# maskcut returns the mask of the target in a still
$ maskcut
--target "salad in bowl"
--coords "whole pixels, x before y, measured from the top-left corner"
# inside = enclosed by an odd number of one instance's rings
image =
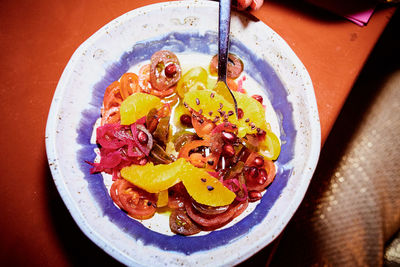
[[[46,130],[46,150],[53,179],[63,201],[82,232],[99,247],[119,261],[128,266],[202,266],[235,265],[255,254],[277,237],[287,224],[302,200],[317,162],[320,148],[320,131],[317,108],[312,82],[304,65],[281,37],[261,21],[254,21],[236,12],[232,13],[230,47],[231,52],[228,85],[235,95],[239,108],[237,114],[232,104],[225,99],[224,88],[216,87],[216,59],[217,47],[218,3],[213,1],[170,1],[135,9],[115,19],[100,29],[84,42],[71,57],[58,83],[49,113]]]
[[[249,207],[249,203],[256,203],[262,198],[266,188],[273,182],[277,171],[274,161],[279,157],[281,146],[277,132],[271,124],[276,124],[272,118],[269,123],[267,117],[276,118],[265,95],[252,94],[256,88],[245,88],[245,81],[251,79],[244,73],[242,60],[234,54],[230,54],[227,74],[229,87],[233,92],[238,104],[237,115],[232,103],[224,97],[224,88],[216,86],[217,56],[203,58],[197,62],[207,62],[201,66],[189,66],[180,63],[187,61],[187,57],[178,55],[168,50],[161,50],[154,53],[149,60],[140,63],[108,86],[104,94],[100,117],[95,125],[93,141],[98,144],[96,151],[97,156],[94,162],[87,161],[93,166],[90,173],[102,173],[112,179],[109,193],[115,205],[134,219],[142,221],[149,220],[156,214],[162,214],[169,217],[169,228],[172,233],[182,235],[194,235],[204,231],[211,231],[223,227],[242,214]]]

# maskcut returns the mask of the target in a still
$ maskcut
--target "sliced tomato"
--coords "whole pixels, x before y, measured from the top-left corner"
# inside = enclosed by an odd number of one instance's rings
[[[171,105],[169,103],[165,103],[157,112],[157,115],[161,118],[167,117],[170,116],[171,112]]]
[[[238,84],[236,83],[234,79],[228,78],[227,79],[227,84],[230,90],[234,91],[238,91]]]
[[[246,201],[238,202],[238,203],[234,208],[234,214],[232,218],[233,219],[237,217],[241,214],[242,214],[244,210],[248,207],[248,200],[244,200]]]
[[[180,149],[179,153],[178,158],[184,158],[197,167],[200,167],[204,168],[206,164],[207,160],[207,158],[202,156],[202,154],[198,153],[189,153],[193,150],[200,147],[207,147],[211,144],[208,141],[204,140],[194,140],[187,143]]]
[[[203,214],[208,215],[214,215],[221,214],[227,211],[229,207],[229,205],[223,206],[214,207],[198,203],[196,201],[192,201],[192,206],[198,211]]]
[[[194,88],[198,88],[205,89],[208,81],[208,74],[206,70],[204,68],[200,67],[194,67],[187,71],[182,77],[179,81],[177,85],[177,94],[182,98],[184,98],[184,96],[190,89]]]
[[[135,73],[126,73],[122,75],[120,79],[121,86],[120,87],[120,93],[122,98],[125,99],[133,93],[140,92],[140,88],[139,84],[138,77]]]
[[[189,154],[190,151],[194,149],[202,146],[206,147],[210,146],[210,143],[208,141],[204,140],[193,140],[193,141],[186,143],[180,150],[178,158],[183,158],[188,159],[190,155]]]
[[[216,126],[212,121],[204,117],[199,115],[197,112],[193,112],[192,119],[192,124],[195,131],[198,136],[204,138],[210,135],[213,130]]]
[[[260,157],[260,155],[256,152],[251,152],[249,156],[247,158],[245,162],[245,166],[255,166],[254,163],[255,158]]]
[[[108,123],[116,123],[120,121],[120,118],[119,109],[123,99],[120,92],[121,85],[119,81],[115,81],[110,85],[107,88],[104,95],[103,102],[103,106],[101,110],[102,119],[101,120],[101,125],[107,124]]]
[[[161,90],[151,89],[150,94],[157,96],[162,98],[167,97],[171,95],[175,92],[176,87],[175,85],[166,90]]]
[[[229,53],[228,58],[227,77],[233,79],[235,79],[239,77],[243,70],[244,65],[240,58],[233,54]],[[213,75],[217,75],[218,71],[218,54],[212,58],[210,65],[210,73]]]
[[[187,191],[181,181],[180,183],[179,183],[168,189],[168,207],[172,209],[180,209],[184,208],[185,199],[187,199],[189,197]]]
[[[187,214],[187,212],[183,209],[175,209],[171,214],[169,219],[169,223],[171,231],[177,234],[185,235],[186,236],[196,234],[200,232],[201,230],[190,218]]]
[[[257,177],[249,177],[249,175],[246,176],[246,185],[248,190],[251,191],[255,190],[256,191],[263,191],[267,186],[271,184],[274,179],[276,175],[276,168],[274,162],[265,158],[264,157],[264,161],[263,166],[262,166],[257,169],[258,174]],[[254,163],[254,159],[261,156],[257,152],[252,152],[246,161],[245,165],[249,167],[256,167]]]
[[[187,201],[185,204],[185,208],[190,218],[195,222],[207,230],[211,230],[219,228],[225,225],[231,221],[231,220],[239,215],[246,209],[248,205],[248,200],[242,202],[234,201],[225,212],[219,214],[213,215],[209,215],[202,213],[195,209],[191,202]]]
[[[266,186],[267,186],[272,183],[276,176],[276,167],[273,161],[271,160],[264,160],[264,164],[263,168],[265,169],[267,173]]]
[[[167,91],[178,82],[181,76],[181,67],[179,61],[177,57],[173,52],[166,50],[160,50],[155,53],[151,56],[150,77],[150,81],[153,89],[160,91]]]
[[[260,148],[261,146],[260,153],[265,157],[270,160],[276,160],[279,156],[281,149],[281,147],[279,139],[272,131],[267,131],[265,138],[261,143]]]
[[[192,153],[191,155],[190,153],[189,159],[190,163],[195,166],[199,168],[205,168],[207,159],[200,153]]]
[[[139,71],[138,82],[139,86],[141,89],[141,91],[157,96],[162,98],[166,98],[171,99],[169,98],[171,95],[172,102],[177,101],[177,97],[174,99],[172,96],[175,91],[176,87],[176,85],[174,85],[168,88],[163,88],[162,90],[158,89],[151,84],[150,77],[151,65],[149,64],[145,64],[147,65],[142,66]]]
[[[121,85],[119,81],[116,81],[114,82],[108,86],[105,92],[103,100],[103,106],[104,112],[113,107],[120,106],[123,100],[123,99],[120,93],[120,89]]]
[[[138,83],[141,88],[142,91],[148,93],[150,93],[151,89],[152,89],[150,81],[150,64],[146,64],[140,68],[138,75]]]
[[[111,124],[120,122],[120,108],[117,106],[113,107],[111,107],[111,108],[104,112],[102,112],[101,122],[101,126],[103,126],[106,124]]]
[[[179,100],[179,96],[176,94],[173,94],[169,95],[161,99],[161,102],[165,104],[168,104],[170,107],[175,105],[178,101]]]
[[[110,191],[110,195],[115,204],[122,209],[123,208],[122,204],[119,199],[118,190],[119,187],[121,183],[122,179],[117,179],[111,186]]]
[[[110,194],[115,203],[122,209],[126,211],[131,217],[142,220],[151,218],[155,214],[156,210],[156,206],[157,198],[155,194],[149,193],[135,186],[129,182],[124,179],[117,179],[111,187]]]

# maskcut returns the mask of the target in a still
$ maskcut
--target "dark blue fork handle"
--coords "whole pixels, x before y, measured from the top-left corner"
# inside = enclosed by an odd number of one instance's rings
[[[219,53],[218,70],[218,80],[226,82],[227,70],[228,55],[229,43],[230,23],[231,9],[231,0],[220,0],[219,3],[219,44],[218,48],[219,50],[218,55]]]

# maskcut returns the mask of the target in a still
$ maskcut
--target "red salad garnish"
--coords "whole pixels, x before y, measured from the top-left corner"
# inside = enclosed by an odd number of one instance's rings
[[[140,160],[144,158],[149,154],[149,150],[148,145],[144,147],[138,143],[137,138],[134,137],[130,128],[137,128],[136,124],[132,124],[132,127],[124,126],[117,123],[112,124],[106,124],[97,128],[96,134],[97,136],[97,143],[101,145],[100,150],[100,162],[96,163],[91,163],[93,166],[90,173],[101,172],[105,172],[113,175],[114,180],[117,174],[114,169],[119,170],[126,166],[133,164],[139,164]],[[152,145],[152,138],[150,133],[148,143]],[[144,126],[140,126],[144,130]]]

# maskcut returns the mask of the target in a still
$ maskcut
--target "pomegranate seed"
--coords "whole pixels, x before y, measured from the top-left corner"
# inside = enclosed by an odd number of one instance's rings
[[[233,133],[229,132],[222,131],[222,139],[226,142],[228,142],[233,143],[236,139],[236,137]]]
[[[259,173],[258,169],[255,167],[250,167],[248,171],[249,176],[254,179],[258,177]]]
[[[252,95],[253,98],[262,104],[263,100],[263,97],[260,95]]]
[[[242,119],[244,115],[244,114],[243,110],[240,108],[238,108],[238,119]]]
[[[165,70],[165,74],[168,78],[172,78],[176,73],[177,72],[177,68],[175,64],[170,64],[166,66]]]
[[[137,136],[139,143],[144,144],[142,145],[147,144],[148,140],[148,137],[146,133],[140,130],[139,130],[137,134]]]
[[[260,176],[257,182],[257,183],[261,185],[265,183],[266,181],[266,177],[262,176]]]
[[[184,125],[188,127],[193,127],[192,124],[192,120],[191,116],[187,115],[188,114],[183,114],[180,118],[180,122]]]
[[[235,155],[235,151],[233,146],[229,144],[225,144],[222,149],[222,154],[227,157],[233,157]]]
[[[255,158],[253,162],[257,167],[260,167],[264,165],[264,160],[263,158],[258,156],[258,157]]]
[[[250,202],[254,202],[260,200],[262,198],[262,194],[258,191],[250,191],[248,194]]]
[[[268,174],[267,173],[265,169],[260,169],[259,172],[259,177],[257,181],[260,184],[264,184],[266,182]]]

